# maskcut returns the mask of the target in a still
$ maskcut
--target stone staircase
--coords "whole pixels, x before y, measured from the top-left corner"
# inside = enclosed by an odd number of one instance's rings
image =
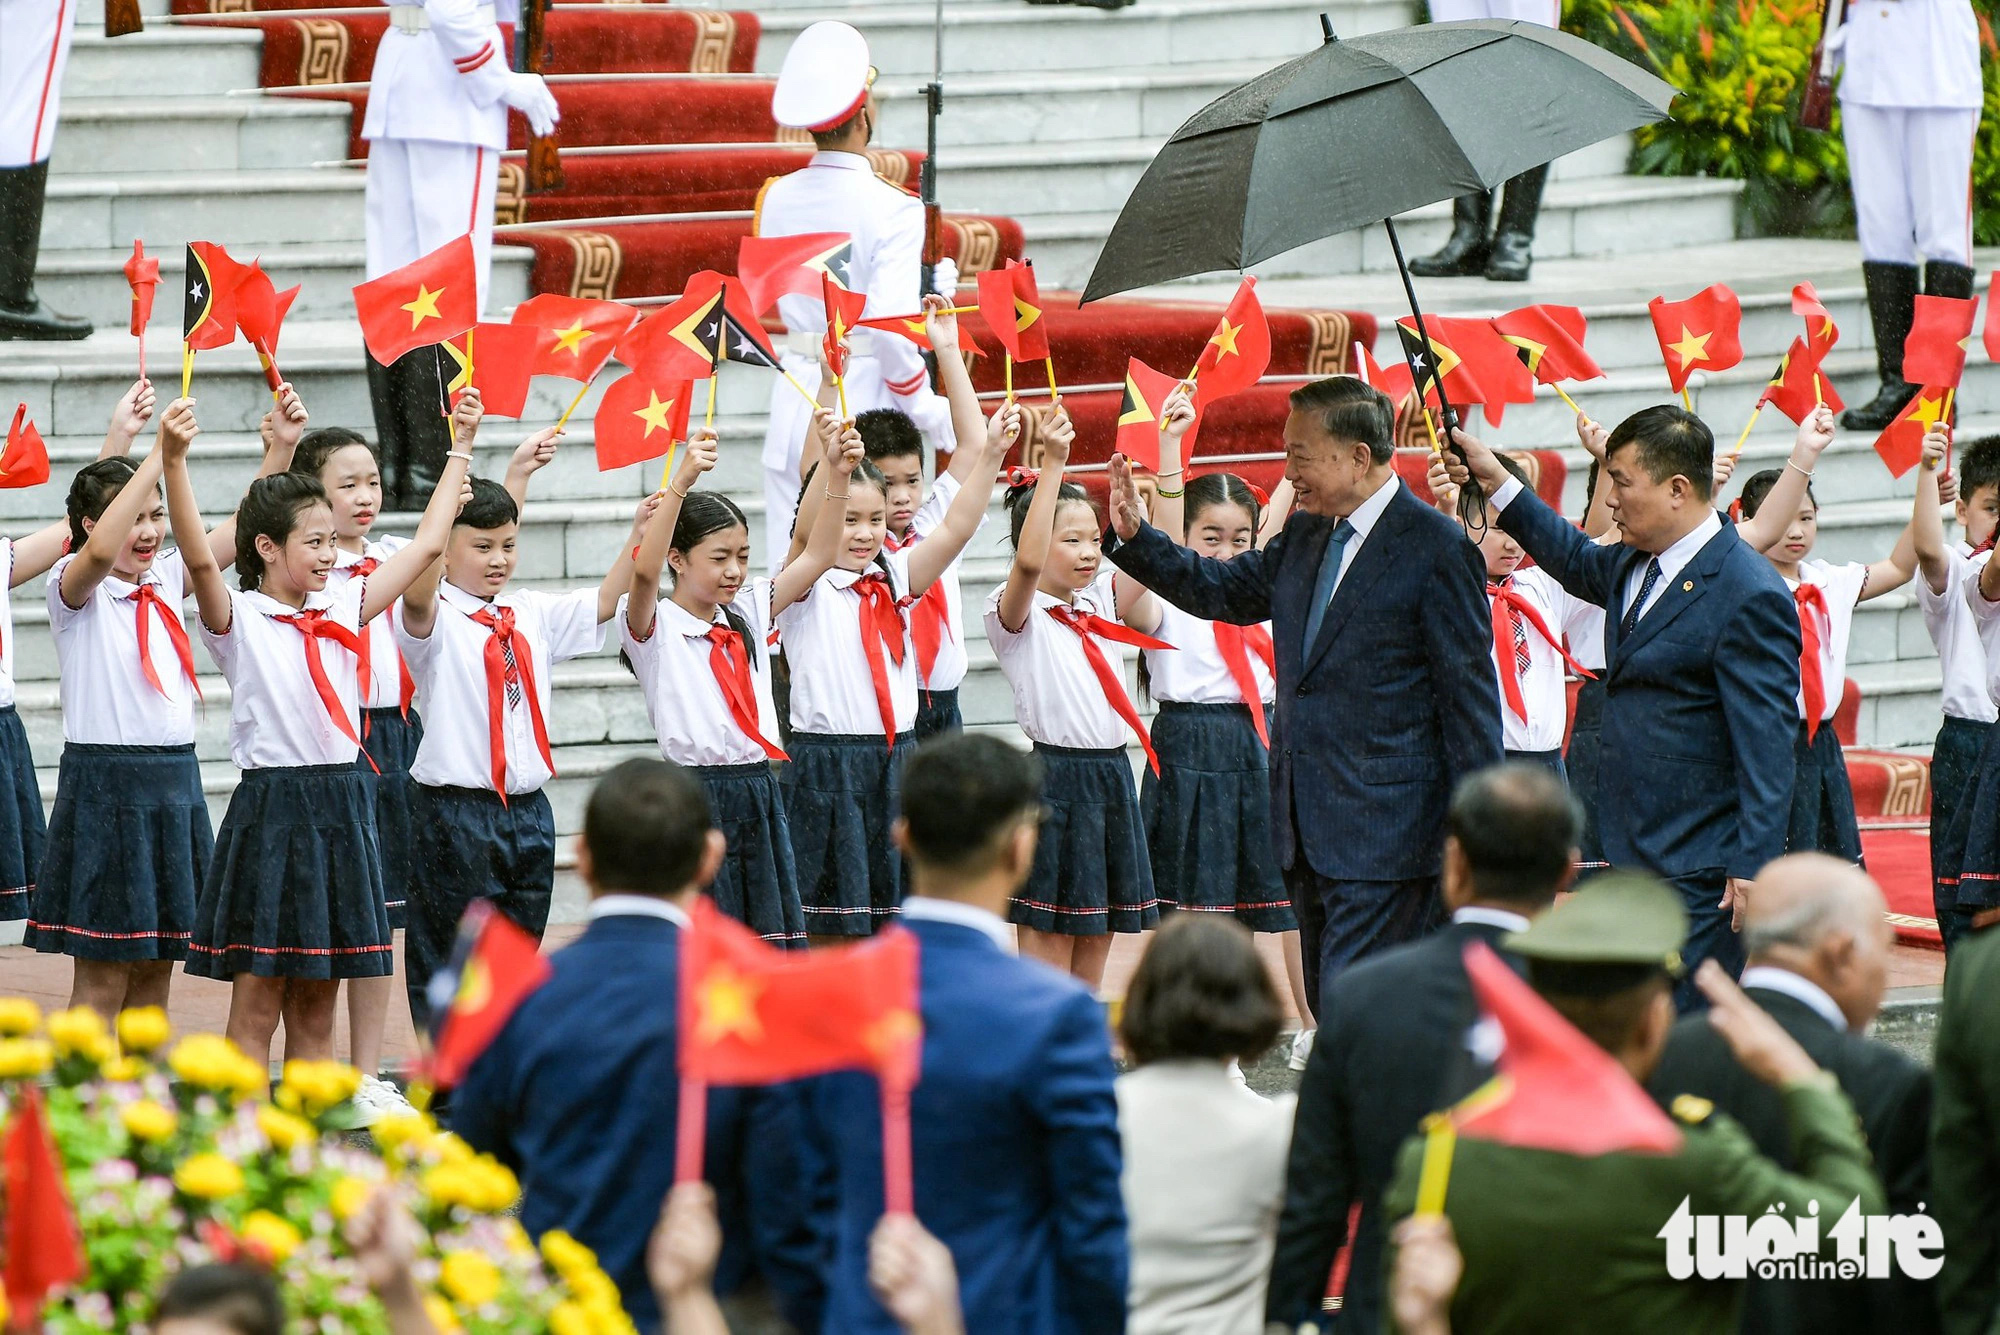
[[[100,333],[77,345],[0,344],[0,406],[24,401],[50,444],[55,482],[33,491],[0,491],[0,526],[20,532],[61,516],[64,480],[95,453],[109,408],[136,373],[122,265],[136,236],[158,257],[171,295],[186,239],[217,239],[302,291],[278,357],[319,425],[371,423],[348,287],[362,278],[362,171],[345,165],[349,115],[344,105],[256,93],[259,33],[165,22],[165,0],[142,0],[152,24],[145,34],[106,40],[98,0],[84,0],[55,152],[40,282],[51,302],[97,320]],[[1114,13],[997,0],[946,0],[946,107],[940,126],[941,195],[948,207],[1020,217],[1045,284],[1081,285],[1125,196],[1166,134],[1216,94],[1318,42],[1320,10],[1348,37],[1411,22],[1411,0],[1154,0]],[[1781,295],[1797,278],[1816,277],[1848,334],[1835,365],[1843,378],[1867,361],[1853,246],[1734,241],[1735,183],[1627,177],[1621,140],[1560,162],[1550,187],[1535,283],[1511,291],[1473,282],[1424,285],[1437,309],[1496,309],[1534,299],[1584,304],[1594,323],[1590,345],[1612,376],[1580,391],[1591,411],[1610,419],[1665,395],[1643,308],[1646,296],[1732,280],[1745,294],[1750,364],[1702,387],[1702,406],[1725,432],[1741,420],[1794,326]],[[595,582],[608,567],[658,466],[596,472],[586,402],[554,464],[537,477],[523,527],[521,571],[532,585],[560,589]],[[929,2],[866,4],[762,0],[758,70],[775,73],[795,33],[821,17],[850,17],[867,31],[881,75],[883,144],[921,147],[933,42]],[[606,653],[559,668],[551,724],[560,776],[550,789],[560,831],[575,831],[589,783],[615,760],[653,745],[639,694],[615,661],[615,632]],[[1867,605],[1854,645],[1869,698],[1863,740],[1896,745],[1928,739],[1937,682],[1914,608],[1900,595]],[[194,390],[205,431],[192,459],[198,492],[212,523],[232,505],[257,465],[256,422],[270,402],[252,357],[242,345],[198,358]],[[1391,319],[1402,309],[1380,228],[1323,241],[1264,265],[1266,303],[1366,308]],[[1885,552],[1909,487],[1892,488],[1864,442],[1842,441],[1821,477],[1828,554]],[[20,707],[51,795],[62,728],[40,582],[15,596]],[[962,704],[972,726],[1013,732],[1009,694],[985,643],[978,610],[1006,570],[1004,527],[990,524],[969,550],[965,579],[973,666]],[[726,367],[717,404],[724,458],[716,478],[762,524],[758,440],[769,384],[760,374]],[[217,818],[236,777],[226,756],[227,685],[210,672],[198,742]],[[572,391],[562,382],[540,381],[522,424],[488,423],[478,469],[496,476],[521,434],[558,416]],[[1512,443],[1561,444],[1568,414],[1553,400],[1512,411],[1500,436]],[[147,361],[164,390],[178,367],[177,310],[170,294],[157,307]],[[528,294],[528,251],[497,247],[490,310],[502,313]],[[1437,204],[1403,220],[1405,246],[1419,253],[1443,239],[1449,206]],[[1784,435],[1767,427],[1751,438],[1745,470],[1781,456]],[[1967,411],[1989,402],[1991,372],[1983,363],[1967,375]],[[1176,299],[1226,295],[1227,281],[1163,288]],[[574,909],[567,885],[557,919]]]

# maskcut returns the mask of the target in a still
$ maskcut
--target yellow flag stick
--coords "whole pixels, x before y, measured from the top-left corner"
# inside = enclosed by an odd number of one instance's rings
[[[1738,438],[1731,452],[1731,459],[1738,457],[1743,449],[1749,435],[1754,428],[1761,415],[1765,405],[1761,401],[1754,410]]]
[[[1684,384],[1680,392],[1684,407],[1687,411],[1693,412],[1691,398]]]
[[[836,375],[835,382],[840,413],[843,420],[849,420],[850,416],[845,392],[844,377]]]
[[[1419,404],[1424,419],[1434,455],[1442,457],[1443,449],[1437,429],[1435,420],[1427,404]]]
[[[780,373],[785,379],[807,403],[811,411],[815,413],[819,410],[820,406],[815,395],[810,391],[791,373],[782,367],[778,367]]]
[[[1003,354],[1005,361],[1005,384],[1006,402],[1011,405],[1015,400],[1013,382],[1011,354]]]
[[[1816,371],[1814,375],[1815,401],[1815,407],[1824,406],[1825,402],[1823,387],[1820,375]]]
[[[558,420],[555,427],[558,431],[563,430],[570,418],[580,405],[594,382],[594,378],[584,383]]]
[[[183,349],[183,361],[181,383],[181,398],[188,398],[195,356],[195,351],[190,344],[184,342]]]
[[[1425,1128],[1425,1140],[1414,1212],[1417,1216],[1436,1217],[1443,1213],[1456,1139],[1455,1125],[1448,1115],[1435,1114],[1428,1118]]]
[[[679,441],[672,441],[668,450],[659,490],[664,491],[670,488]]]
[[[704,420],[705,429],[713,431],[717,392],[716,377],[710,376]]]
[[[1560,398],[1571,410],[1581,416],[1585,415],[1580,407],[1566,391],[1558,384],[1553,384]]]
[[[1061,400],[1061,394],[1054,369],[1052,355],[1045,357],[1045,364],[1048,382],[1052,400],[1054,406],[1060,406]]]

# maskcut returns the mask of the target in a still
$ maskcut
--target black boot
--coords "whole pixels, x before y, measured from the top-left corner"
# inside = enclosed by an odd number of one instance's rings
[[[395,495],[397,510],[421,512],[427,505],[446,464],[446,453],[451,449],[452,431],[446,412],[441,350],[434,346],[416,349],[399,359],[394,368],[403,415],[403,450],[401,473]]]
[[[397,377],[393,366],[384,365],[365,352],[367,377],[376,431],[376,452],[382,488],[382,506],[385,510],[395,508],[395,501],[403,473],[403,462],[407,454],[399,397],[396,391]]]
[[[1484,276],[1490,281],[1521,282],[1529,277],[1536,223],[1549,168],[1543,164],[1517,176],[1506,183],[1496,231]]]
[[[1904,345],[1913,323],[1919,272],[1916,265],[1868,261],[1863,266],[1870,315],[1877,347],[1880,388],[1870,403],[1845,411],[1840,422],[1848,430],[1880,432],[1892,423],[1914,397],[1919,389],[1903,380]]]
[[[1453,230],[1445,245],[1437,252],[1411,261],[1407,267],[1412,275],[1425,277],[1471,276],[1484,272],[1490,249],[1488,230],[1492,209],[1492,198],[1489,191],[1458,197],[1453,204]]]
[[[1925,269],[1924,293],[1928,295],[1961,299],[1971,298],[1974,294],[1975,272],[1971,267],[1951,262],[1931,261]]]
[[[25,167],[0,169],[0,339],[39,340],[74,340],[88,337],[94,330],[89,321],[51,311],[36,295],[33,280],[38,254],[48,171],[47,161]]]

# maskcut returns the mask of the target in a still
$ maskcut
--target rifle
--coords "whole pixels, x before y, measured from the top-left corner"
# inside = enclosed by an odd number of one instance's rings
[[[1808,80],[1801,99],[1798,121],[1802,128],[1825,132],[1830,130],[1834,83],[1832,58],[1827,48],[1829,40],[1840,28],[1844,15],[1844,0],[1824,0],[1821,11],[1821,30],[1811,54]]]
[[[105,0],[104,9],[106,37],[113,37],[142,32],[144,27],[139,0]]]
[[[514,67],[517,72],[542,74],[549,54],[546,33],[549,0],[522,0],[521,18],[515,44]],[[561,189],[564,180],[557,136],[531,137],[526,158],[526,192],[534,194]]]
[[[934,28],[934,64],[933,79],[925,88],[927,111],[927,151],[920,173],[920,195],[926,216],[922,260],[920,295],[930,293],[934,282],[936,265],[943,257],[942,232],[942,213],[937,191],[938,120],[942,107],[942,34],[943,0],[937,0]]]

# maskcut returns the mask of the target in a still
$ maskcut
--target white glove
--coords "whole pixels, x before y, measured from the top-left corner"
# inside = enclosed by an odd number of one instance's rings
[[[506,105],[522,112],[527,119],[536,137],[547,137],[560,119],[559,107],[545,80],[538,74],[509,71],[501,98]]]
[[[954,260],[948,256],[939,258],[933,269],[932,293],[949,298],[954,297],[959,279],[958,270]]]

